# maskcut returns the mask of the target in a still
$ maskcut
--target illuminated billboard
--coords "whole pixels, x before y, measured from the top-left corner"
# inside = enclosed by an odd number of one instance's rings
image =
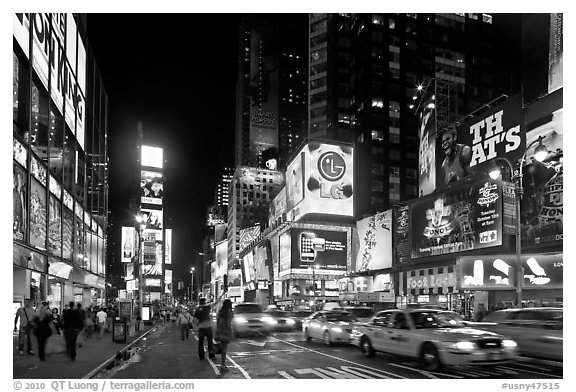
[[[516,286],[515,267],[516,259],[514,255],[480,255],[463,257],[457,261],[460,268],[462,289],[495,289],[499,288],[506,289],[512,289]],[[522,285],[525,288],[563,288],[563,254],[558,254],[530,254],[521,256],[521,261],[524,271],[524,277]]]
[[[164,260],[165,264],[173,264],[171,263],[172,243],[172,229],[166,229],[165,231],[164,252]]]
[[[500,104],[492,107],[459,126],[456,130],[457,138],[453,140],[448,133],[444,133],[439,141],[445,158],[437,159],[437,169],[438,185],[444,185],[462,178],[459,172],[462,170],[474,173],[488,173],[491,160],[497,157],[505,157],[512,162],[517,162],[525,151],[526,141],[524,127],[522,118],[523,112],[520,95],[516,95],[507,99]],[[470,153],[468,168],[463,154],[457,151],[466,151],[462,149],[468,149]],[[451,141],[454,148],[450,149]],[[450,156],[451,151],[455,152]]]
[[[215,250],[216,262],[215,275],[213,275],[213,278],[217,278],[222,276],[227,273],[228,259],[227,253],[228,241],[226,240],[220,243],[216,244],[216,252]]]
[[[136,236],[134,227],[127,227],[123,226],[122,229],[121,241],[122,245],[122,256],[121,261],[124,263],[129,263],[133,261],[132,258],[135,257],[137,236]]]
[[[429,256],[448,254],[476,249],[498,246],[502,244],[502,233],[503,195],[501,182],[484,177],[469,183],[463,183],[449,189],[419,199],[413,203],[410,209],[410,218],[412,258],[419,258]]]
[[[239,241],[239,252],[241,252],[247,247],[254,241],[260,238],[260,227],[261,226],[257,225],[252,227],[240,230]]]
[[[319,269],[345,271],[347,266],[347,232],[309,229],[301,229],[293,228],[291,231],[291,268],[296,268],[305,269],[315,266]]]
[[[436,110],[434,102],[432,99],[432,94],[425,90],[427,95],[420,113],[419,125],[419,171],[418,175],[419,183],[419,190],[418,194],[421,196],[432,193],[436,187],[436,140],[437,136],[436,117]]]
[[[146,230],[162,230],[163,226],[163,210],[155,210],[143,208],[141,210],[141,215],[146,225]]]
[[[163,193],[164,193],[163,184],[163,177],[162,173],[151,171],[142,170],[141,173],[140,185],[140,189],[141,203],[146,204],[162,205]]]
[[[392,211],[389,210],[361,220],[357,222],[358,235],[360,242],[354,269],[353,267],[351,272],[360,272],[389,268],[392,266]]]
[[[163,169],[163,149],[155,147],[147,146],[143,145],[141,153],[141,166],[153,167]]]
[[[245,281],[245,283],[255,280],[254,261],[252,252],[248,252],[247,254],[242,257],[242,263],[244,274],[243,274]]]
[[[353,216],[353,147],[346,145],[338,145],[313,142],[306,145],[288,166],[286,183],[287,195],[287,207],[290,211],[290,220],[296,220],[308,214],[322,214],[348,216]]]

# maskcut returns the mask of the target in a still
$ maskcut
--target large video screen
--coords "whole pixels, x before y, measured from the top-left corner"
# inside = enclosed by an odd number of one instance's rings
[[[164,192],[163,185],[163,177],[162,173],[152,171],[148,171],[142,170],[141,173],[140,185],[141,195],[141,203],[147,204],[162,205],[163,193]]]
[[[311,229],[298,229],[294,228],[291,232],[291,255],[292,253],[291,267],[296,268],[305,269],[316,266],[317,269],[340,270],[346,270],[347,264],[347,233],[339,231],[313,230]]]

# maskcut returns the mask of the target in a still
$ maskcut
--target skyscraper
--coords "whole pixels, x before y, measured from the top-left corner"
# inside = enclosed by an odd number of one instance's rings
[[[265,151],[275,150],[281,163],[285,164],[292,148],[296,147],[306,132],[307,75],[306,60],[306,14],[279,15],[250,14],[241,16],[239,31],[238,52],[238,74],[236,120],[235,166],[265,167],[266,163],[263,157]]]

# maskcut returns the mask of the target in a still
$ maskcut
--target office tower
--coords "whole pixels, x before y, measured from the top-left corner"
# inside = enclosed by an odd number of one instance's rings
[[[307,55],[306,27],[307,21],[307,14],[274,15],[260,14],[248,14],[241,17],[239,31],[235,154],[235,166],[267,167],[263,157],[265,151],[275,151],[280,164],[285,164],[293,148],[297,147],[306,133]]]

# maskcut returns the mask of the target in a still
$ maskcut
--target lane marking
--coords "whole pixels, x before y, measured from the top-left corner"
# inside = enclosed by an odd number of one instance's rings
[[[311,352],[337,360],[352,364],[358,366],[363,367],[375,371],[379,372],[384,373],[394,378],[406,379],[406,377],[393,373],[366,365],[345,359],[338,357],[325,353],[305,347],[286,341],[284,341],[275,337],[271,337],[280,342],[293,346],[297,347],[300,349],[304,349]]]
[[[390,363],[389,364],[389,365],[398,367],[409,370],[414,371],[423,375],[429,378],[434,379],[438,379],[440,378],[433,375],[433,374],[427,371],[419,369],[416,369],[411,367],[398,364]],[[456,378],[460,378],[462,377],[458,377]]]
[[[283,377],[287,379],[294,379],[296,378],[292,376],[285,371],[278,371],[279,374]]]
[[[548,373],[537,372],[532,370],[526,369],[515,369],[502,366],[502,368],[512,370],[518,370],[527,372],[537,374],[544,376],[553,378],[557,378],[562,379],[563,377],[564,376],[560,376],[552,375]]]

